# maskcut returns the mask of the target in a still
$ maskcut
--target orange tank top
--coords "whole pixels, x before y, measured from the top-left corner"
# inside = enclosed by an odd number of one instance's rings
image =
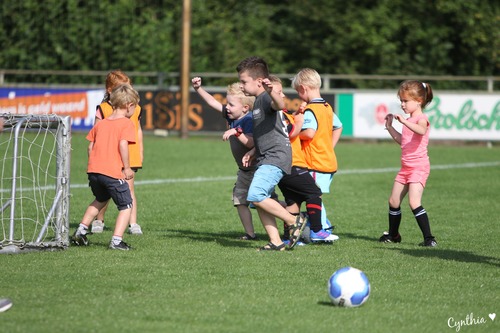
[[[333,130],[332,126],[333,122],[333,110],[329,103],[323,102],[312,102],[307,105],[305,111],[311,111],[314,115],[318,125],[314,136],[312,140],[301,140],[302,147],[306,160],[308,166],[311,171],[315,171],[323,173],[333,173],[337,171],[337,161],[333,146],[332,137],[333,139]]]

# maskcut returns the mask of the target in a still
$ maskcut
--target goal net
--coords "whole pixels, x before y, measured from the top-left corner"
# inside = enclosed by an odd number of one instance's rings
[[[70,117],[61,117],[53,114],[47,115],[22,115],[0,114],[4,121],[4,128],[0,135],[0,170],[1,174],[0,187],[0,253],[22,253],[28,251],[65,249],[69,244],[69,224],[71,125]]]

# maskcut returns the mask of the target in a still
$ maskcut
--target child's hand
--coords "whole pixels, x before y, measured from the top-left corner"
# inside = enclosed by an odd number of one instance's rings
[[[134,178],[134,171],[130,168],[125,168],[123,169],[123,173],[124,175],[126,180],[129,180]]]
[[[268,94],[272,94],[271,93],[273,89],[273,85],[271,81],[267,78],[265,78],[264,80],[263,78],[262,84],[264,88]]]
[[[234,128],[230,128],[232,129],[229,129],[223,133],[223,141],[225,141],[229,140],[230,136],[235,135],[236,133],[236,129]]]
[[[201,87],[202,81],[203,80],[199,77],[194,77],[192,80],[192,85],[195,90],[196,90]]]
[[[255,156],[255,148],[253,148],[244,155],[242,159],[242,163],[244,167],[248,167],[252,164],[251,163]]]
[[[304,112],[307,106],[307,104],[304,100],[300,105],[297,111],[296,111],[292,114],[295,116],[299,114],[304,114]]]
[[[395,117],[393,118],[397,118],[395,119],[397,120],[401,123],[403,124],[406,119],[405,120],[404,116],[397,114],[393,116]]]
[[[386,123],[385,124],[386,129],[392,127],[392,123],[394,118],[394,115],[389,113],[389,114],[386,115],[385,118]]]

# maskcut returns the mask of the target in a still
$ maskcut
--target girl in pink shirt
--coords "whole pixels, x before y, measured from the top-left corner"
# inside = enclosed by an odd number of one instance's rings
[[[410,206],[425,239],[420,245],[433,247],[438,244],[431,232],[427,213],[421,204],[421,200],[425,185],[430,172],[430,164],[427,149],[429,138],[429,120],[422,110],[433,100],[433,93],[430,85],[419,81],[409,80],[401,83],[397,96],[401,102],[401,107],[405,114],[410,114],[409,118],[396,114],[389,114],[385,117],[386,123],[386,128],[391,136],[401,147],[402,152],[401,159],[401,168],[395,179],[391,195],[389,199],[389,232],[385,232],[380,238],[379,242],[401,242],[401,236],[399,230],[401,219],[401,212],[400,205],[403,198],[408,194]],[[398,132],[392,125],[393,118],[403,124],[402,134]]]

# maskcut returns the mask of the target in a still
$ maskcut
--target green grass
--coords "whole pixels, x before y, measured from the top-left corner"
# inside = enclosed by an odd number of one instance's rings
[[[499,319],[492,321],[487,314],[500,312],[499,199],[500,166],[433,169],[422,199],[439,246],[431,249],[417,247],[421,236],[406,200],[403,207],[402,244],[380,244],[376,240],[387,227],[387,201],[396,171],[373,173],[351,171],[399,167],[399,148],[393,142],[365,143],[340,142],[337,151],[341,171],[335,177],[330,194],[324,195],[325,204],[340,240],[331,245],[310,245],[282,253],[259,253],[255,249],[266,242],[266,235],[255,213],[254,223],[261,242],[243,242],[235,239],[242,234],[242,228],[231,202],[231,191],[236,168],[227,143],[217,138],[195,137],[189,139],[145,137],[145,166],[136,177],[139,217],[145,235],[124,238],[135,250],[125,253],[106,250],[112,231],[90,236],[91,247],[71,247],[65,251],[0,256],[0,296],[12,298],[15,306],[0,315],[0,331],[6,332],[342,332],[455,332],[456,328],[447,327],[450,316],[459,322],[472,313],[474,318],[484,318],[486,323],[462,326],[460,332],[499,332]],[[360,308],[339,308],[331,305],[326,290],[327,280],[334,271],[344,266],[353,266],[365,271],[371,283],[371,296]],[[436,166],[500,161],[500,147],[434,145],[430,147],[431,165]],[[83,134],[74,133],[71,180],[73,185],[86,183],[86,145]],[[91,189],[74,187],[71,193],[71,229],[75,229],[86,207],[92,200]],[[106,219],[107,227],[113,227],[117,209],[110,207]],[[139,184],[159,179],[170,180],[159,184]]]

